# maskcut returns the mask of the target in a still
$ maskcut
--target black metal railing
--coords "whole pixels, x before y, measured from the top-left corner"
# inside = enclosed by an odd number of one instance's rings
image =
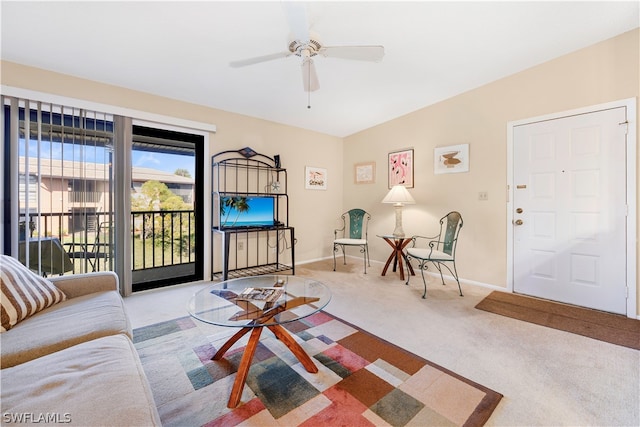
[[[195,219],[193,210],[176,210],[174,211],[142,211],[132,212],[132,260],[134,260],[134,270],[160,267],[195,262]],[[149,240],[152,244],[146,244]]]
[[[113,213],[96,212],[72,212],[66,213],[28,214],[21,213],[19,219],[19,240],[25,241],[27,236],[36,241],[37,237],[57,238],[71,259],[74,269],[66,273],[80,273],[112,269],[114,245]],[[131,213],[131,261],[133,271],[181,265],[195,262],[195,218],[193,210],[166,210],[164,211],[139,211]]]

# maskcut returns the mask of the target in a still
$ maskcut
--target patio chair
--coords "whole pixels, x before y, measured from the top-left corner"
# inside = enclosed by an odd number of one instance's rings
[[[346,263],[346,258],[345,247],[351,246],[360,248],[360,252],[363,253],[364,261],[364,274],[368,264],[370,266],[368,246],[368,237],[367,235],[368,223],[371,217],[369,213],[361,209],[356,208],[348,211],[341,215],[342,223],[342,228],[334,230],[333,252],[334,264],[334,271],[336,271],[336,255],[338,248],[342,249],[344,266]]]
[[[407,253],[406,262],[408,268],[411,259],[415,259],[418,263],[418,268],[421,270],[424,287],[424,292],[422,298],[426,298],[427,289],[424,275],[424,271],[427,267],[427,263],[431,262],[439,271],[443,286],[445,284],[442,272],[442,267],[446,267],[456,281],[458,285],[460,296],[463,296],[461,289],[455,262],[455,256],[459,233],[463,225],[463,221],[460,213],[453,210],[439,220],[440,226],[440,231],[437,236],[429,237],[416,235],[412,237],[411,246],[407,248]],[[426,241],[425,247],[419,247],[419,244]],[[406,284],[409,285],[410,275],[407,275],[407,279]],[[451,264],[452,268],[447,265]]]
[[[111,256],[111,252],[112,248],[110,236],[113,230],[111,222],[102,222],[99,225],[93,242],[75,242],[65,243],[68,256],[74,261],[77,259],[85,260],[91,267],[93,272],[100,271],[99,260],[105,260],[105,263]]]

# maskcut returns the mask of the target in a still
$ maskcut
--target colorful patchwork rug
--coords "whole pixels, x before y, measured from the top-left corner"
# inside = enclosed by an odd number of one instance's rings
[[[134,330],[134,342],[149,380],[163,426],[231,426],[239,424],[257,426],[479,426],[485,423],[501,399],[502,395],[421,358],[324,312],[319,312],[312,316],[284,325],[313,359],[320,371],[315,374],[308,373],[295,357],[272,333],[265,328],[251,366],[240,404],[234,409],[227,408],[227,403],[246,340],[241,340],[218,361],[210,360],[216,351],[238,329],[212,326],[186,317],[144,327]]]

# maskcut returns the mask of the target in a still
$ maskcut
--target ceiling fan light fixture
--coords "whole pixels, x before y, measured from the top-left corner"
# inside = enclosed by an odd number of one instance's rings
[[[291,41],[288,48],[291,53],[298,56],[302,56],[304,51],[308,51],[309,55],[313,57],[317,55],[322,48],[322,43],[314,39],[312,39],[308,41],[295,40]]]

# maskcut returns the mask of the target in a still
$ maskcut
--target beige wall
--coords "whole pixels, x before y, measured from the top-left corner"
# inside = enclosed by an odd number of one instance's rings
[[[204,123],[215,124],[218,132],[210,135],[210,154],[229,149],[238,149],[248,146],[259,152],[271,156],[280,153],[282,166],[288,170],[288,186],[290,202],[290,225],[294,226],[297,239],[296,259],[300,261],[316,259],[327,255],[335,218],[341,214],[343,196],[342,181],[342,139],[293,127],[143,93],[8,62],[1,62],[1,81],[3,85],[88,101]],[[328,169],[328,191],[313,191],[304,189],[304,166],[322,167]],[[207,169],[210,162],[207,158]]]
[[[406,148],[415,149],[415,187],[411,191],[418,204],[404,208],[404,221],[406,234],[434,234],[438,218],[453,209],[461,211],[465,222],[459,249],[459,273],[463,279],[506,287],[506,132],[507,122],[639,96],[639,30],[630,32],[460,95],[343,139],[261,120],[6,62],[2,62],[2,84],[216,125],[218,131],[210,139],[210,153],[249,146],[268,155],[281,154],[283,166],[289,170],[289,192],[291,200],[290,223],[296,227],[297,245],[296,257],[298,262],[331,256],[332,231],[341,212],[355,206],[361,207],[372,213],[373,219],[369,230],[372,260],[385,261],[389,247],[374,235],[391,232],[394,224],[393,207],[379,203],[387,192],[386,160],[388,152]],[[433,147],[470,143],[470,173],[433,175]],[[329,189],[325,191],[304,190],[303,179],[305,165],[328,168]],[[354,185],[353,164],[366,161],[376,161],[376,183]],[[489,201],[478,201],[478,191],[488,191]]]
[[[415,188],[410,190],[418,204],[404,208],[404,229],[407,234],[435,234],[437,219],[451,210],[461,211],[464,221],[458,252],[458,269],[460,276],[466,279],[504,287],[506,283],[506,243],[507,126],[508,122],[639,96],[639,31],[635,30],[612,39],[548,62],[356,134],[345,139],[344,158],[344,205],[361,206],[373,213],[370,235],[392,232],[394,224],[393,207],[379,203],[387,191],[386,163],[388,152],[406,148],[414,148],[415,170]],[[470,143],[470,169],[468,173],[433,175],[433,147]],[[365,161],[375,161],[377,166],[376,184],[353,184],[353,164]],[[374,237],[371,252],[372,259],[386,259],[389,250],[385,243]],[[479,191],[488,191],[489,201],[478,201]]]

